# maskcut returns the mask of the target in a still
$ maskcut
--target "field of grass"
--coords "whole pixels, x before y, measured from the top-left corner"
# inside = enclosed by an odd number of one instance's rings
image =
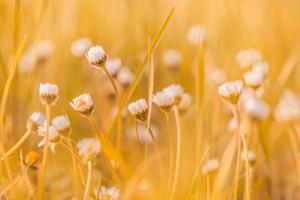
[[[14,200],[49,199],[54,200],[73,199],[126,200],[161,199],[203,200],[243,199],[250,200],[280,199],[295,200],[300,199],[300,67],[300,0],[292,0],[122,0],[0,0],[0,200]]]

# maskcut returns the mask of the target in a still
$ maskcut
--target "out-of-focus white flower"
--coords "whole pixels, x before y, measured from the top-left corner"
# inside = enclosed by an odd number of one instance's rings
[[[234,133],[236,130],[238,126],[238,122],[237,122],[236,118],[232,117],[229,121],[227,127],[227,129],[230,133]]]
[[[227,77],[225,73],[222,69],[215,68],[213,69],[208,70],[207,74],[208,80],[208,82],[214,84],[218,85],[222,84],[226,81]]]
[[[128,67],[124,67],[122,68],[121,68],[117,76],[117,79],[122,85],[127,86],[131,84],[133,80],[134,76],[130,69]]]
[[[233,81],[231,82],[227,82],[218,87],[218,92],[221,97],[222,98],[228,102],[232,104],[237,104],[238,101],[243,89],[243,82],[241,81]]]
[[[153,96],[153,97],[152,101],[158,106],[162,109],[167,112],[171,109],[175,101],[174,96],[169,93],[162,91],[160,91],[156,93]]]
[[[237,53],[236,58],[237,63],[243,68],[245,68],[249,67],[258,62],[262,60],[262,56],[260,52],[258,50],[254,49],[244,49],[246,50],[242,50]]]
[[[120,58],[115,58],[113,59],[108,59],[105,64],[105,66],[107,70],[111,76],[115,77],[120,70],[122,65],[122,62]]]
[[[255,153],[251,150],[246,151],[248,152],[244,151],[242,152],[241,155],[241,159],[244,161],[246,161],[247,157],[250,162],[255,162],[256,158],[256,157]]]
[[[176,69],[181,66],[182,60],[182,55],[178,50],[174,49],[167,49],[169,50],[165,50],[163,54],[163,61],[166,66],[171,69]]]
[[[269,64],[265,61],[261,61],[254,63],[252,69],[252,71],[260,73],[264,78],[268,75],[269,71]]]
[[[89,94],[85,93],[83,94],[78,96],[73,99],[70,103],[70,104],[74,110],[81,114],[85,116],[89,116],[94,110],[94,104],[92,100],[92,99]]]
[[[93,66],[97,66],[98,67],[103,66],[103,65],[106,61],[107,55],[103,48],[104,47],[98,46],[94,46],[90,48],[86,54],[86,56],[88,60]]]
[[[207,37],[206,31],[204,27],[200,25],[195,25],[191,27],[188,33],[187,38],[189,43],[194,46],[198,46],[199,44],[203,44],[205,41]]]
[[[182,96],[181,100],[178,106],[178,109],[183,112],[184,112],[191,106],[192,100],[192,96],[188,93],[184,93]]]
[[[147,199],[152,199],[150,198],[152,193],[153,193],[153,186],[149,179],[148,178],[144,178],[140,180],[136,188],[136,192],[143,197],[147,197]]]
[[[250,98],[245,101],[244,108],[245,112],[250,115],[253,119],[260,120],[266,119],[268,116],[270,112],[270,108],[269,107],[263,100],[253,97],[254,98]]]
[[[73,42],[71,46],[71,53],[76,57],[81,57],[85,55],[92,45],[92,42],[90,38],[86,37],[82,38],[81,38]]]
[[[128,105],[128,107],[127,107],[130,113],[135,116],[135,118],[141,121],[146,121],[147,119],[148,110],[148,106],[146,100],[144,99],[140,99],[138,100],[133,102]]]
[[[218,169],[219,165],[219,161],[216,159],[211,159],[207,161],[205,161],[207,162],[203,164],[202,169],[202,174],[206,175]]]
[[[52,125],[55,127],[59,134],[63,135],[64,136],[68,135],[70,133],[71,127],[70,128],[70,123],[69,119],[67,115],[65,116],[61,115],[63,116],[58,116],[52,119]]]
[[[116,187],[109,187],[101,186],[99,198],[99,200],[118,200],[120,196],[120,189],[119,189]]]
[[[49,58],[53,53],[54,48],[53,43],[49,40],[45,40],[41,41],[36,44],[36,48],[35,52],[38,60],[45,60]]]
[[[137,127],[132,127],[134,128],[130,129],[130,137],[134,139],[136,139],[136,130],[137,132],[139,141],[143,144],[151,144],[153,142],[149,133],[147,130],[147,129],[148,128],[141,124],[137,124]],[[157,138],[157,127],[152,125],[151,124],[150,128],[152,131],[154,138]]]
[[[28,73],[32,71],[36,65],[36,60],[37,62],[36,57],[34,51],[34,50],[35,49],[31,48],[28,50],[21,56],[18,67],[19,71],[23,73]]]
[[[281,96],[278,103],[276,108],[274,112],[275,117],[278,121],[287,122],[298,120],[300,117],[300,98],[292,92],[287,90],[286,90]]]
[[[60,141],[60,137],[58,132],[57,131],[54,126],[50,125],[48,131],[48,144],[53,153],[55,153],[55,145]],[[43,138],[39,144],[38,143],[38,147],[45,145],[45,141],[46,131],[46,124],[47,122],[45,120],[44,125],[40,126],[39,125],[38,131],[38,135],[43,137]]]
[[[38,127],[43,125],[43,124],[45,120],[45,115],[39,112],[36,112],[32,113],[27,122],[26,126],[28,130],[37,131]]]
[[[87,161],[92,160],[100,153],[101,149],[101,145],[98,140],[97,140],[93,138],[83,138],[78,142],[77,146],[79,153],[79,154],[83,159]]]
[[[250,71],[245,73],[244,72],[244,77],[245,83],[246,85],[255,89],[259,87],[263,84],[264,78],[263,74],[258,71]]]
[[[43,104],[53,105],[57,102],[58,98],[58,94],[59,90],[57,86],[57,85],[49,83],[44,83],[46,84],[41,83],[39,88],[39,92],[40,98]]]
[[[168,94],[174,97],[175,101],[174,102],[175,105],[178,105],[180,102],[182,98],[183,93],[184,95],[184,90],[182,86],[178,84],[172,84],[166,87],[162,90],[163,92]]]

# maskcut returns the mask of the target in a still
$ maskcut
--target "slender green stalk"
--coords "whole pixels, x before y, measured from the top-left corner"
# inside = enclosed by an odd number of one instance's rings
[[[88,172],[87,177],[86,184],[84,192],[83,199],[84,200],[88,199],[89,192],[90,188],[91,181],[92,169],[92,162],[90,161],[89,160],[87,164],[88,166]]]

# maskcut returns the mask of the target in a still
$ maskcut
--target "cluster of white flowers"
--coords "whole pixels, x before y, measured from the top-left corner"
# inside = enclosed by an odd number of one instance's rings
[[[86,161],[92,160],[100,153],[101,149],[101,145],[98,140],[97,140],[93,138],[83,138],[78,142],[77,147],[79,151],[79,155]]]
[[[218,169],[219,167],[219,161],[216,159],[211,159],[207,161],[202,165],[202,174],[206,175]]]
[[[57,85],[49,83],[44,83],[46,84],[40,84],[39,91],[40,98],[43,104],[48,105],[53,105],[57,102],[58,98],[58,94],[59,90],[57,86]]]
[[[78,96],[73,99],[70,103],[73,109],[79,113],[84,116],[88,116],[91,115],[94,110],[94,104],[92,99],[89,94],[85,93],[83,94]]]
[[[135,116],[136,119],[141,121],[143,122],[147,120],[148,108],[148,107],[147,103],[145,99],[140,99],[138,100],[133,102],[128,105],[127,107],[130,113]]]

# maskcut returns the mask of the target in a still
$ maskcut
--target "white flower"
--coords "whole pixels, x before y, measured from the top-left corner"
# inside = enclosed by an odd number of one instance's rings
[[[94,110],[94,104],[89,94],[85,93],[83,94],[78,96],[73,99],[70,103],[70,104],[74,110],[81,114],[85,116],[90,115]]]
[[[57,85],[48,83],[43,84],[41,83],[39,88],[39,92],[40,98],[43,104],[45,104],[54,105],[58,99],[58,93],[59,91]]]
[[[237,122],[236,118],[232,117],[229,121],[227,127],[227,129],[230,133],[234,133],[236,130],[238,126],[238,122]]]
[[[21,56],[18,67],[19,71],[23,73],[28,73],[30,72],[35,68],[36,64],[36,57],[34,53],[34,49],[32,48],[29,49]]]
[[[190,107],[192,102],[192,98],[190,94],[186,93],[185,92],[182,96],[181,100],[178,106],[179,110],[181,111],[185,111]]]
[[[215,69],[211,69],[207,72],[208,82],[214,84],[219,85],[225,82],[227,78],[226,74],[225,73],[222,69],[214,68]]]
[[[173,105],[175,101],[175,100],[174,96],[169,93],[162,91],[161,91],[157,92],[157,93],[153,95],[152,101],[158,106],[163,109],[163,110],[168,112],[171,108]]]
[[[218,87],[218,92],[221,97],[225,100],[232,104],[236,104],[237,103],[242,92],[243,86],[243,82],[241,81],[233,81],[231,82],[227,82]]]
[[[120,196],[120,189],[119,189],[116,187],[109,187],[101,186],[99,200],[118,200]]]
[[[128,67],[122,67],[117,76],[117,80],[122,84],[126,86],[130,85],[132,83],[134,76]]]
[[[269,71],[269,64],[265,61],[260,61],[255,63],[254,62],[252,69],[252,71],[258,72],[258,73],[262,74],[263,77],[266,77],[268,75]]]
[[[65,116],[58,116],[52,119],[52,124],[61,135],[68,135],[70,132],[70,122],[68,117],[67,115]]]
[[[244,73],[244,77],[245,83],[246,85],[255,89],[259,87],[263,84],[264,78],[263,74],[261,72],[257,71],[251,71]]]
[[[241,159],[244,161],[246,161],[247,157],[250,162],[255,162],[256,158],[256,156],[254,152],[250,150],[249,151],[248,149],[247,154],[244,150],[241,154]]]
[[[91,160],[93,159],[100,153],[101,149],[101,145],[98,140],[97,140],[93,138],[83,138],[78,142],[77,147],[79,151],[79,155],[83,157],[83,159],[87,160]]]
[[[198,46],[199,44],[203,44],[205,42],[207,35],[206,36],[206,31],[204,27],[200,25],[195,25],[191,27],[188,33],[187,38],[189,43],[194,46]]]
[[[148,106],[147,103],[145,99],[140,99],[138,100],[133,102],[129,104],[127,108],[128,108],[129,112],[133,115],[139,120],[142,121],[146,121],[147,117],[148,110]]]
[[[248,114],[253,118],[259,120],[266,119],[268,116],[270,112],[270,108],[269,107],[263,100],[254,97],[246,100],[243,107],[246,113]]]
[[[122,64],[122,62],[120,58],[116,58],[112,59],[108,59],[105,64],[105,66],[110,75],[114,77],[115,76],[116,76],[120,69]]]
[[[89,49],[92,45],[92,42],[90,38],[86,37],[82,38],[81,38],[73,42],[71,46],[71,52],[74,56],[79,57],[81,57],[85,55],[85,54]]]
[[[219,163],[217,159],[212,159],[207,161],[205,161],[207,162],[203,164],[202,169],[202,174],[207,175],[205,174],[209,174],[209,173],[214,171],[218,169],[219,165]]]
[[[100,46],[94,46],[90,48],[86,54],[86,56],[89,62],[94,66],[98,66],[98,67],[103,65],[106,61],[106,57],[107,57],[106,53],[102,47]]]
[[[174,49],[167,49],[169,50],[165,50],[165,52],[163,54],[163,61],[167,67],[169,67],[171,69],[175,69],[179,67],[180,67],[182,60],[182,56],[180,52],[178,50]]]
[[[39,61],[42,61],[47,59],[53,54],[53,50],[54,48],[53,43],[49,40],[44,40],[42,41],[41,41],[37,43],[35,48],[36,48],[35,50],[36,56]]]
[[[281,96],[278,103],[276,108],[274,112],[275,117],[278,121],[287,122],[298,120],[300,117],[300,98],[292,92],[287,90],[286,90]]]
[[[173,96],[175,100],[174,104],[177,105],[179,104],[182,98],[182,96],[184,92],[184,90],[182,86],[178,84],[172,84],[168,86],[162,90],[164,92],[168,94],[169,95]]]
[[[27,122],[27,129],[29,129],[33,131],[37,131],[37,128],[40,126],[42,126],[45,120],[45,118],[44,114],[43,114],[39,112],[35,112],[33,113],[32,113]]]
[[[55,145],[60,141],[60,137],[58,132],[57,131],[53,125],[49,126],[48,137],[48,144],[53,153],[55,152]],[[45,145],[45,141],[46,131],[46,124],[47,122],[45,121],[43,126],[40,126],[38,129],[38,135],[43,137],[43,138],[39,144],[38,143],[38,147]]]
[[[251,66],[257,62],[261,61],[262,57],[261,53],[257,50],[255,49],[244,49],[246,50],[242,50],[237,53],[236,58],[237,63],[243,68],[246,68]]]
[[[130,133],[130,137],[136,139],[136,130],[138,135],[138,140],[143,144],[151,144],[153,142],[149,133],[147,130],[147,127],[141,124],[137,124],[137,127],[132,127],[134,128],[129,129]],[[158,134],[157,133],[158,131],[156,126],[151,125],[150,128],[152,131],[154,138],[157,138]]]

